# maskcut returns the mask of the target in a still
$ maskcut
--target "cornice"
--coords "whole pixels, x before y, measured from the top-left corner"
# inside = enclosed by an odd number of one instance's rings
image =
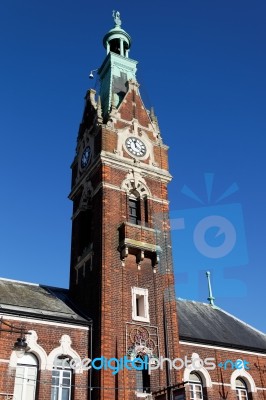
[[[128,159],[109,152],[102,151],[98,156],[93,162],[86,173],[84,173],[76,183],[72,189],[68,197],[72,199],[79,190],[81,186],[83,186],[85,182],[91,179],[97,171],[100,165],[106,165],[114,167],[126,173],[133,169],[139,173],[144,177],[151,178],[158,180],[165,183],[169,183],[172,179],[172,177],[168,171],[146,164],[140,162],[138,166],[133,159]]]
[[[146,176],[157,178],[168,183],[172,180],[172,176],[169,172],[158,167],[152,166],[148,164],[142,163],[137,160],[133,159],[128,159],[118,155],[114,153],[102,151],[101,154],[101,158],[106,165],[112,165],[120,169],[124,170],[128,170],[128,168],[133,168],[140,173]]]

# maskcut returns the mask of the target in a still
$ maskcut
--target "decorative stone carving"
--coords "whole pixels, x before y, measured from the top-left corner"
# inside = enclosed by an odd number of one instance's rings
[[[88,92],[90,101],[94,108],[96,109],[97,105],[95,98],[96,92],[94,89],[90,89]]]
[[[100,96],[98,96],[97,109],[98,122],[101,123],[103,122],[102,111],[101,100]]]
[[[158,346],[158,336],[156,327],[152,327],[136,325],[131,325],[127,330],[127,354],[133,359],[137,357],[142,357],[146,356],[156,358],[159,356],[158,351],[159,351]]]
[[[87,209],[91,200],[93,193],[93,188],[91,182],[92,181],[86,181],[84,185],[82,195],[80,201],[79,207],[80,211],[85,210]]]
[[[71,347],[72,341],[69,335],[62,335],[62,336],[59,342],[60,346],[52,350],[49,355],[47,361],[47,368],[48,370],[52,370],[54,368],[54,364],[55,360],[58,356],[63,356],[61,355],[67,356],[71,359],[73,359],[77,360],[77,364],[81,366],[81,359],[78,353]],[[82,368],[78,369],[75,369],[74,373],[83,373]]]
[[[128,195],[133,194],[137,197],[139,197],[150,196],[150,192],[147,186],[146,181],[142,178],[141,174],[132,169],[127,175],[125,179],[122,183],[121,188],[126,191]]]
[[[44,349],[37,343],[38,339],[38,335],[37,334],[34,330],[30,330],[29,332],[30,333],[25,335],[28,346],[30,348],[29,353],[33,354],[37,357],[39,365],[39,369],[41,370],[45,370],[47,365],[47,355]],[[17,356],[15,351],[12,351],[11,357],[10,358],[9,367],[14,368],[17,366],[17,363],[19,359]]]

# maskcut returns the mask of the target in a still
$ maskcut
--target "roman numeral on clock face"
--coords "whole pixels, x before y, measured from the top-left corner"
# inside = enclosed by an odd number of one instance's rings
[[[127,138],[125,143],[126,145],[127,150],[132,154],[140,157],[145,155],[146,153],[146,147],[144,143],[139,139],[134,137],[130,137],[128,138]]]

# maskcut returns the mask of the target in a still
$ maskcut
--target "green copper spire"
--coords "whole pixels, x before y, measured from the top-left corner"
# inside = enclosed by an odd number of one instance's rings
[[[209,294],[208,300],[209,300],[211,306],[215,306],[214,301],[215,299],[212,294],[212,290],[210,276],[210,272],[208,271],[207,270],[206,274],[208,282]]]
[[[113,11],[113,16],[115,24],[114,28],[113,28],[104,36],[103,41],[104,46],[107,50],[108,55],[110,51],[120,55],[124,57],[128,58],[129,50],[131,46],[131,39],[128,33],[121,28],[122,22],[121,20],[119,11]]]
[[[129,57],[129,52],[131,45],[131,37],[126,31],[121,28],[122,23],[119,11],[113,11],[114,27],[103,37],[103,44],[107,51],[107,55],[101,67],[99,68],[98,73],[100,77],[101,86],[100,87],[100,94],[104,121],[106,120],[112,106],[118,107],[126,94],[128,87],[128,80],[136,80],[137,61],[131,60]]]

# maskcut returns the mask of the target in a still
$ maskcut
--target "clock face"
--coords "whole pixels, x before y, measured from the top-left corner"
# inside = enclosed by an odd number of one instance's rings
[[[81,157],[81,167],[84,168],[88,165],[91,157],[91,150],[90,146],[87,146],[84,150]]]
[[[144,156],[146,153],[146,147],[144,143],[139,139],[135,137],[130,137],[128,138],[127,138],[125,143],[126,145],[127,150],[132,154],[139,157]]]

